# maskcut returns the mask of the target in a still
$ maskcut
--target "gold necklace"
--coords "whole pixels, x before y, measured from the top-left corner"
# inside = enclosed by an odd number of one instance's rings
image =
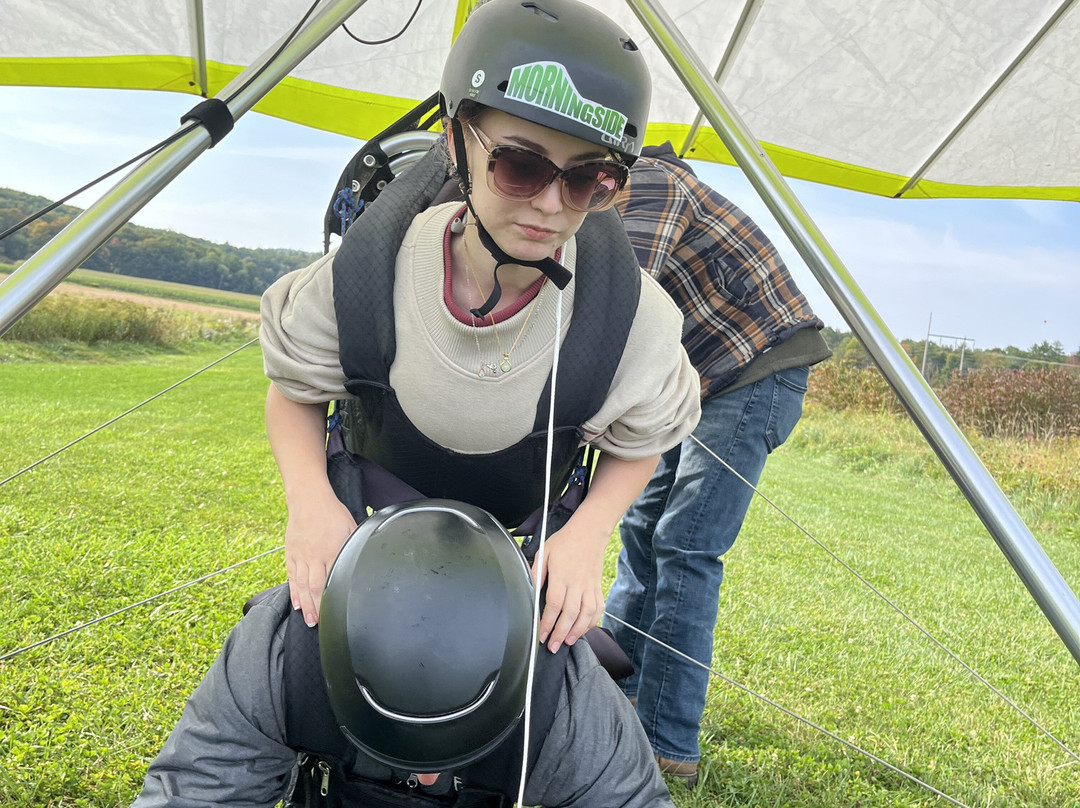
[[[513,367],[510,357],[523,335],[546,285],[546,276],[530,306],[529,310],[519,332],[508,350],[504,351],[492,311],[488,314],[496,341],[502,360],[498,366],[502,373],[508,373]],[[466,255],[466,264],[482,300],[486,299],[478,278]],[[482,363],[477,374],[482,377],[488,373],[494,374],[494,363]],[[474,330],[474,336],[479,353],[479,341]]]

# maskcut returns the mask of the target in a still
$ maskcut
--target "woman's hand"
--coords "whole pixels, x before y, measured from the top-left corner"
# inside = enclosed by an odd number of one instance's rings
[[[573,645],[586,631],[597,623],[603,613],[605,602],[601,586],[605,550],[611,534],[602,530],[589,532],[572,529],[572,520],[564,528],[551,536],[544,546],[543,569],[538,569],[535,561],[532,574],[539,588],[547,581],[547,592],[539,627],[539,641],[547,644],[552,653],[556,652],[562,643]]]
[[[269,441],[282,479],[289,516],[285,535],[286,563],[293,608],[303,609],[305,621],[310,627],[317,623],[322,592],[331,566],[338,552],[356,525],[347,508],[338,500],[327,478],[325,449],[327,405],[323,403],[299,403],[286,398],[271,384],[266,401],[266,424]]]
[[[302,609],[307,626],[315,626],[318,621],[321,598],[330,569],[340,549],[356,527],[355,521],[346,507],[332,494],[328,497],[313,497],[290,504],[285,537],[285,552],[291,601],[294,609]]]
[[[588,630],[596,625],[603,613],[605,603],[601,583],[606,548],[619,519],[644,488],[659,462],[659,455],[632,460],[622,460],[603,453],[598,460],[588,494],[564,527],[546,541],[542,570],[534,560],[533,575],[538,587],[547,582],[548,588],[539,626],[539,639],[554,654],[564,642],[571,646]]]

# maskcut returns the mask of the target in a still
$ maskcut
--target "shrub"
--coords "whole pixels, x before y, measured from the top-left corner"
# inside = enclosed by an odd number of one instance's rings
[[[240,318],[149,306],[142,304],[107,298],[86,298],[75,295],[57,295],[44,299],[5,333],[4,338],[16,341],[40,343],[64,341],[93,345],[101,343],[128,343],[161,347],[173,347],[194,339],[215,340],[254,335],[254,326]]]
[[[963,375],[955,374],[940,394],[942,401],[961,426],[973,428],[986,437],[1050,439],[1080,435],[1080,376],[1065,369],[980,369]]]
[[[857,409],[873,413],[903,413],[903,408],[896,396],[876,367],[858,368],[832,361],[813,366],[808,385],[807,402],[835,410]]]

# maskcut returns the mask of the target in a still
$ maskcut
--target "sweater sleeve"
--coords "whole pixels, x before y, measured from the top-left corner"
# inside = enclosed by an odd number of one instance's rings
[[[260,336],[265,373],[285,397],[300,403],[318,403],[345,397],[344,374],[340,364],[338,334],[333,295],[333,252],[307,267],[285,275],[269,287],[262,296]]]
[[[560,696],[557,715],[532,772],[528,773],[524,804],[560,808],[582,808],[601,805],[607,808],[674,808],[653,756],[652,750],[638,718],[628,700],[597,661],[587,643],[581,642],[571,647],[566,673],[566,684]]]
[[[181,717],[145,776],[143,789],[132,805],[136,808],[204,808],[226,805],[236,808],[271,808],[283,797],[297,759],[296,753],[284,744],[284,718],[281,686],[284,621],[282,621],[284,592],[253,608],[231,633],[207,675],[188,700]]]
[[[655,280],[643,272],[639,305],[624,351],[604,404],[584,426],[585,440],[616,457],[632,460],[659,454],[675,446],[692,432],[700,418],[700,379],[681,344],[682,317],[676,305]]]

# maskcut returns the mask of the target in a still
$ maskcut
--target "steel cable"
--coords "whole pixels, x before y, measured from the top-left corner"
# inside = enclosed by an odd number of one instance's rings
[[[1080,762],[1080,757],[1022,708],[975,670],[888,597],[794,519],[695,436],[691,435],[691,439],[753,491],[757,495],[821,549],[924,636],[961,666],[979,682],[1025,719],[1035,728],[1053,742],[1075,762]]]
[[[731,679],[688,655],[657,639],[613,615],[605,611],[606,616],[671,652],[704,669],[712,675],[810,727],[908,780],[928,790],[960,808],[972,808],[905,771],[823,727],[744,685]]]
[[[265,551],[245,560],[238,562],[169,589],[72,627],[60,633],[19,648],[0,656],[0,663],[99,623],[193,586],[284,549],[284,544],[270,550]]]
[[[191,374],[98,426],[88,432],[64,445],[4,479],[0,480],[0,487],[10,482],[79,443],[174,389],[257,342],[258,338],[256,337]]]

